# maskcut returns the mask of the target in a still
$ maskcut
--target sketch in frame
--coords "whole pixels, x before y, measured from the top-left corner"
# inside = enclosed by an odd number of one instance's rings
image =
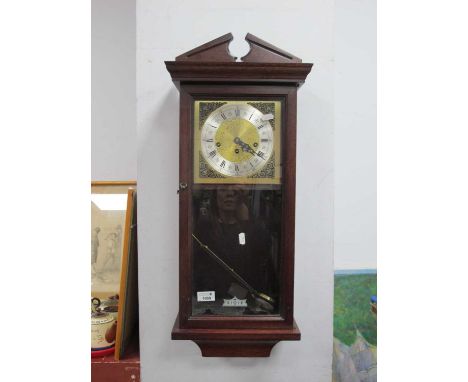
[[[125,225],[126,209],[101,209],[95,202],[91,201],[91,271],[92,291],[94,295],[105,294],[114,294],[119,292],[121,264],[123,243],[123,228]],[[117,194],[120,196],[126,200],[127,194]],[[116,197],[114,193],[111,197]]]

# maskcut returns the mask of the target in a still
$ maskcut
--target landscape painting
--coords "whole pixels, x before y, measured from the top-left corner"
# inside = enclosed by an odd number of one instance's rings
[[[353,270],[351,271],[335,271],[334,286],[334,332],[333,355],[333,367],[332,378],[333,382],[377,382],[377,275],[375,270]]]

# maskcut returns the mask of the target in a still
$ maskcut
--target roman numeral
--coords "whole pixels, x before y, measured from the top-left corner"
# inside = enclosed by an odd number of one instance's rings
[[[267,139],[261,139],[261,142],[268,142],[271,140]]]
[[[208,142],[213,142],[213,139],[206,139],[203,141]]]
[[[226,163],[224,160],[223,160],[221,164],[220,165],[221,168],[224,168]]]
[[[209,153],[210,158],[214,158],[212,157],[216,156],[216,150],[214,150]]]
[[[265,126],[263,125],[259,125],[261,126],[257,127],[258,129],[259,130]]]
[[[240,110],[237,108],[236,107],[235,113],[236,117],[239,117],[240,115]]]
[[[239,168],[237,164],[235,164],[235,171],[238,172],[239,172]]]
[[[260,158],[264,159],[264,155],[266,155],[261,151],[260,150],[257,154]]]
[[[211,124],[208,125],[215,129],[218,127]]]
[[[226,120],[226,117],[224,113],[222,111],[221,114],[220,114],[223,119]]]
[[[254,113],[252,113],[249,118],[249,122],[252,117]]]

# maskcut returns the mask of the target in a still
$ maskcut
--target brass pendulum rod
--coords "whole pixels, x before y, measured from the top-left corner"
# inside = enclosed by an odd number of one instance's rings
[[[249,284],[231,267],[226,263],[210,249],[207,245],[203,243],[192,233],[193,238],[197,241],[201,248],[215,260],[221,267],[227,271],[244,287],[252,294],[257,297],[271,304],[275,305],[275,300],[271,297],[267,295],[256,290]]]

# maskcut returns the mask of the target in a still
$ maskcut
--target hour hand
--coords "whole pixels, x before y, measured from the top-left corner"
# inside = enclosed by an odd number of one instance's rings
[[[244,142],[238,137],[234,138],[234,143],[235,143],[241,146],[242,151],[251,153],[252,155],[256,155],[256,153],[251,147],[251,146]]]
[[[244,148],[246,144],[238,137],[235,137],[234,139],[234,143],[240,145],[242,149]]]

